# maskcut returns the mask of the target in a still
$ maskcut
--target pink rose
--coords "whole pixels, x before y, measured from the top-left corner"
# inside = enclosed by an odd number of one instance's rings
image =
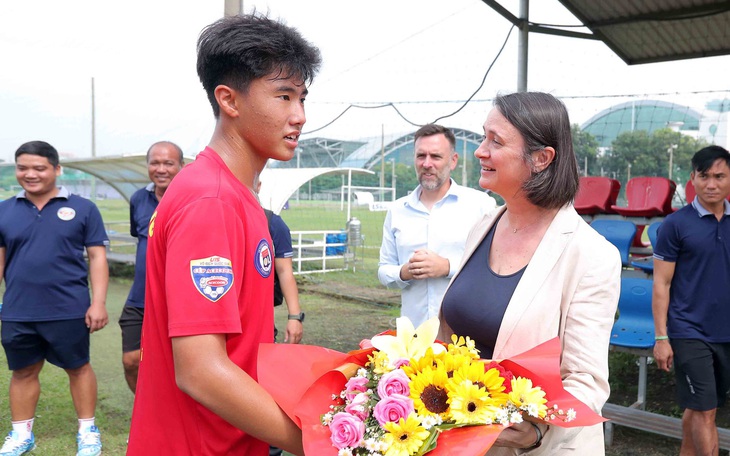
[[[408,365],[410,364],[410,360],[406,358],[402,358],[397,360],[393,363],[393,366],[397,369],[398,369],[403,366]]]
[[[347,382],[345,386],[345,396],[348,401],[352,401],[357,394],[363,392],[367,391],[367,387],[368,379],[364,377],[355,376],[357,377],[351,377]]]
[[[373,415],[381,426],[388,422],[398,422],[402,417],[404,420],[412,413],[414,413],[414,405],[412,400],[406,396],[398,394],[394,394],[380,400],[373,409]]]
[[[353,399],[345,408],[345,411],[357,417],[363,421],[367,420],[368,414],[368,401],[369,399],[367,393],[358,393]]]
[[[364,422],[355,416],[344,412],[340,412],[335,414],[329,426],[331,434],[331,441],[334,446],[339,449],[357,447],[362,440],[365,432],[365,426]]]
[[[397,369],[383,375],[380,380],[377,387],[377,391],[380,398],[383,399],[394,394],[398,394],[406,396],[410,395],[409,379],[403,370]]]

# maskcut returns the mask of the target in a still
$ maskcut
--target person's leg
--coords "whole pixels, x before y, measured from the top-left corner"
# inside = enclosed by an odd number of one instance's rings
[[[683,413],[682,422],[683,438],[679,456],[718,456],[719,452],[718,435],[715,421],[716,409],[705,411],[698,411],[687,409]]]
[[[124,371],[125,379],[132,393],[136,393],[136,389],[138,374],[140,360],[141,350],[135,350],[133,351],[123,353],[122,360]]]
[[[69,386],[74,406],[79,419],[89,419],[94,417],[97,398],[97,380],[90,363],[90,341],[88,329],[83,318],[82,319],[68,320],[47,323],[45,327],[45,336],[49,343],[49,348],[47,358],[49,362],[65,370],[69,378]]]
[[[39,398],[41,389],[39,378],[39,374],[43,366],[48,348],[48,345],[37,323],[4,321],[1,328],[2,345],[5,351],[8,367],[12,371],[9,388],[9,397],[11,416],[13,422],[33,419]]]
[[[77,415],[79,419],[87,419],[95,417],[95,410],[97,399],[97,382],[95,374],[89,362],[80,367],[73,369],[64,369],[69,377],[69,382],[72,399]]]
[[[683,438],[679,456],[717,456],[719,451],[718,436],[715,420],[718,399],[716,378],[717,372],[715,362],[715,346],[700,340],[680,339],[671,341],[674,354],[674,367],[677,384],[679,404],[684,410],[682,421]]]
[[[135,394],[141,353],[141,337],[144,309],[129,306],[125,306],[122,312],[119,320],[122,336],[122,347],[123,351],[122,360],[124,371],[125,379],[132,393]]]
[[[41,387],[39,379],[39,374],[44,364],[43,360],[26,367],[12,371],[9,389],[9,397],[11,416],[11,421],[20,421],[32,419],[34,417],[37,405],[40,395]]]

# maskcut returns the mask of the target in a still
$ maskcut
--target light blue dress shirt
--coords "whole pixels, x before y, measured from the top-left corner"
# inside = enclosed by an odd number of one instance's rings
[[[388,288],[402,288],[402,302],[401,315],[409,318],[416,328],[430,318],[438,316],[442,299],[451,278],[460,264],[464,251],[466,238],[473,225],[484,215],[496,207],[496,201],[485,192],[461,186],[452,179],[450,188],[444,197],[433,206],[430,211],[420,202],[421,186],[419,185],[412,193],[395,201],[388,211],[384,224],[378,274],[379,281]],[[418,249],[428,249],[449,260],[450,267],[449,276],[429,279],[404,281],[400,279],[400,269]]]

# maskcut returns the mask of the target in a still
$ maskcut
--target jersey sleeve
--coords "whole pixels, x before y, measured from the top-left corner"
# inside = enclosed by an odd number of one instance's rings
[[[245,263],[246,230],[243,222],[230,207],[218,199],[204,198],[193,203],[180,210],[169,219],[166,234],[165,290],[169,316],[168,330],[171,337],[206,334],[241,333],[241,322],[239,306]]]

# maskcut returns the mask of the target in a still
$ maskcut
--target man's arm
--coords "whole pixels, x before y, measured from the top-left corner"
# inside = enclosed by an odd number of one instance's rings
[[[654,257],[653,283],[652,298],[652,310],[656,337],[663,337],[667,336],[667,316],[668,312],[671,282],[675,271],[675,263],[661,260]],[[655,340],[654,351],[654,357],[657,363],[657,367],[668,372],[672,366],[673,356],[673,352],[668,339]]]
[[[379,281],[388,288],[398,288],[402,289],[408,287],[408,282],[414,278],[408,271],[408,263],[405,258],[401,265],[398,252],[398,248],[392,227],[392,213],[389,209],[384,222],[382,240],[380,251],[378,274]]]
[[[301,312],[298,296],[298,289],[295,277],[293,273],[293,262],[292,258],[275,258],[275,269],[289,314],[293,315]],[[301,342],[303,331],[303,323],[297,320],[287,320],[284,342],[295,344]]]
[[[297,455],[303,455],[302,438],[301,430],[293,423],[264,389],[244,371],[234,364],[227,355],[225,336],[221,334],[204,335],[172,338],[172,344],[176,381],[179,388],[198,402],[234,426],[252,436]]]
[[[0,247],[0,285],[4,279],[4,271],[6,252],[6,248],[4,247]]]
[[[91,305],[86,314],[86,324],[90,331],[92,333],[105,327],[108,322],[108,316],[105,303],[106,299],[109,277],[109,271],[106,256],[106,246],[89,246],[87,250],[89,261],[89,272],[91,287]]]

